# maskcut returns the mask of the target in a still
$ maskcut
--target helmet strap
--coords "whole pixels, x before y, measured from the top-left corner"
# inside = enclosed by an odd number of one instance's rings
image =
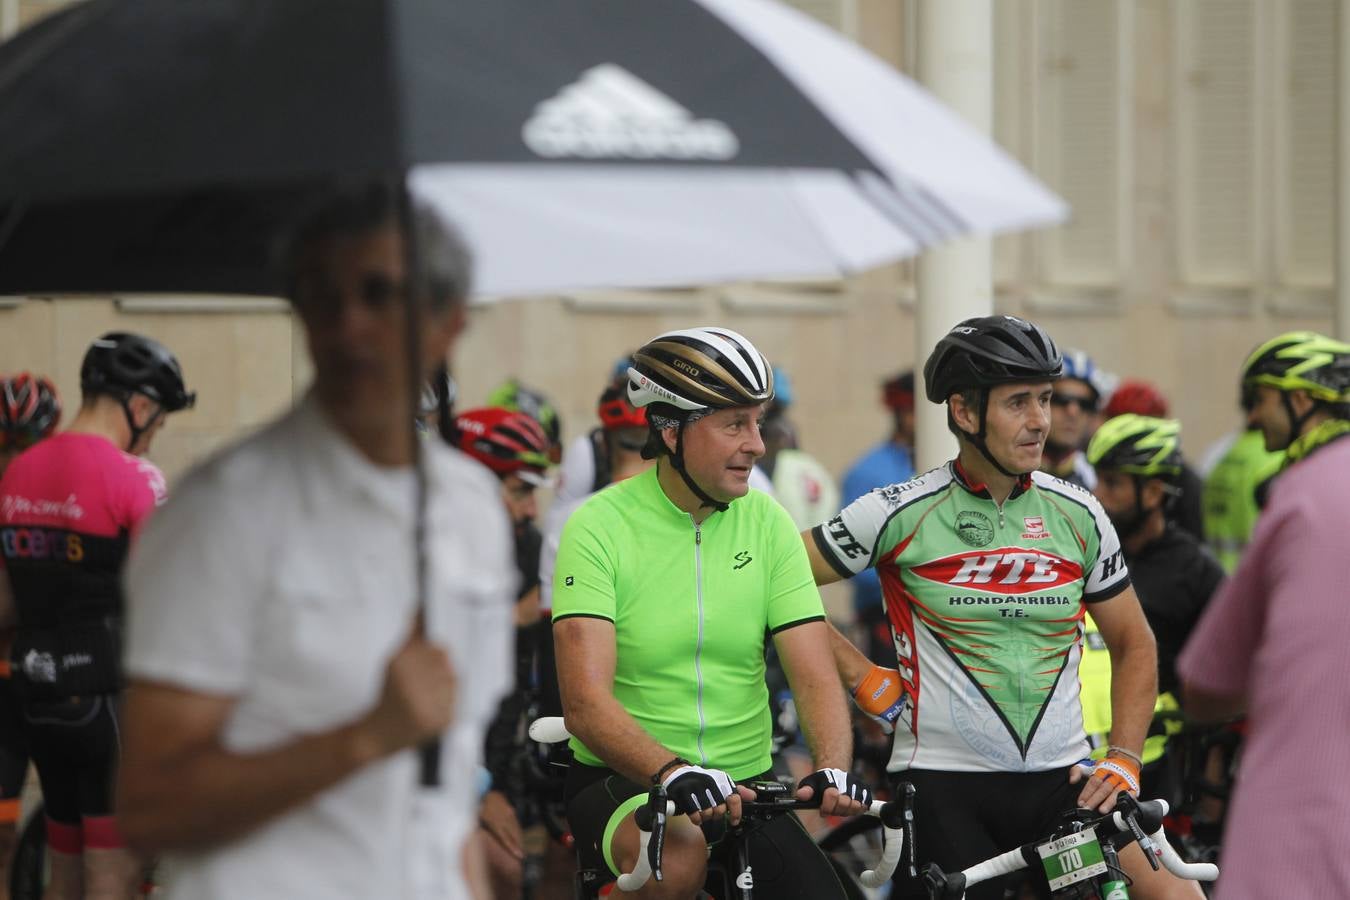
[[[144,426],[137,426],[132,412],[130,408],[130,400],[134,392],[127,392],[118,397],[122,409],[131,435],[128,444],[124,449],[126,453],[131,453],[143,434],[151,429],[163,413],[162,407],[157,408],[156,412],[152,415]]]
[[[1309,420],[1318,410],[1318,403],[1312,403],[1307,412],[1301,416],[1297,415],[1292,405],[1289,391],[1280,391],[1281,401],[1290,424],[1290,436],[1283,449],[1287,449],[1289,445],[1300,437],[1304,427]]]
[[[979,431],[974,436],[962,431],[966,438],[999,472],[1008,477],[1015,479],[1019,479],[1027,473],[1021,473],[1010,471],[999,462],[988,449],[986,438],[986,422],[990,391],[987,387],[980,389]]]
[[[729,508],[729,504],[714,499],[696,483],[688,473],[686,469],[683,457],[683,449],[684,435],[687,419],[682,417],[676,429],[676,447],[670,455],[671,464],[694,495],[700,500],[703,507],[710,507],[719,512],[724,512]]]

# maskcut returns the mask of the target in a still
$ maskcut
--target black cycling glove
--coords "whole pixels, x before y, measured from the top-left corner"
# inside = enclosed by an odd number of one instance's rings
[[[821,800],[826,789],[835,788],[840,795],[860,802],[865,807],[870,807],[872,800],[872,792],[865,785],[845,771],[835,768],[824,768],[816,771],[801,780],[798,787],[812,787],[814,792],[813,800]]]
[[[721,770],[709,769],[691,765],[683,765],[672,770],[664,779],[662,783],[670,800],[679,812],[686,814],[706,811],[724,803],[735,791],[735,786],[729,775]]]

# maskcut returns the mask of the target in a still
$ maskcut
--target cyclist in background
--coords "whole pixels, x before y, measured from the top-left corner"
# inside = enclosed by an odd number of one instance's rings
[[[948,425],[961,444],[958,458],[911,481],[874,490],[804,536],[817,583],[832,582],[874,566],[881,578],[900,669],[877,667],[836,632],[833,641],[840,675],[861,708],[895,730],[889,773],[915,785],[919,861],[953,872],[1051,831],[1063,813],[1077,806],[1107,811],[1121,789],[1138,795],[1140,759],[1156,693],[1157,664],[1154,644],[1109,517],[1087,490],[1037,470],[1051,425],[1051,399],[1065,365],[1052,339],[1038,326],[1014,316],[992,316],[961,321],[937,344],[924,369],[927,399],[948,406]],[[1076,765],[1088,752],[1076,677],[1081,651],[1080,622],[1090,608],[1111,654],[1113,722],[1106,757],[1090,770]],[[1155,880],[1140,850],[1122,852],[1122,862],[1136,881]],[[998,880],[969,891],[970,900],[1001,898],[1004,886]]]
[[[62,408],[57,390],[48,378],[24,372],[10,378],[0,380],[0,477],[4,473],[10,462],[20,453],[54,433],[61,417]]]
[[[1350,858],[1344,853],[1343,824],[1350,820],[1350,790],[1334,774],[1350,766],[1350,717],[1347,713],[1345,635],[1350,632],[1346,555],[1350,518],[1350,345],[1312,332],[1290,332],[1260,345],[1245,362],[1242,379],[1244,403],[1263,432],[1267,451],[1287,449],[1287,463],[1273,485],[1245,554],[1210,604],[1177,662],[1189,715],[1220,720],[1247,713],[1240,777],[1229,801],[1218,895],[1227,899],[1343,896],[1350,879]],[[1293,844],[1276,836],[1297,836]]]
[[[1114,389],[1103,411],[1104,421],[1127,413],[1164,419],[1168,417],[1169,405],[1164,395],[1150,383],[1135,379],[1125,379]],[[1202,504],[1203,481],[1197,471],[1183,458],[1179,479],[1176,485],[1180,494],[1168,511],[1168,519],[1202,542],[1205,537]]]
[[[794,399],[788,374],[780,367],[774,367],[775,398],[766,406],[762,434],[766,450],[758,465],[772,482],[774,496],[787,511],[799,528],[807,527],[838,507],[839,493],[833,478],[823,465],[800,448],[796,426],[787,418]]]
[[[0,627],[0,898],[8,898],[8,869],[17,837],[17,825],[20,812],[20,795],[26,778],[29,758],[24,738],[19,702],[10,685],[9,655],[13,629]],[[53,384],[46,377],[36,377],[26,372],[0,381],[0,477],[14,457],[54,432],[61,416],[59,396]]]
[[[112,789],[119,753],[123,597],[119,578],[132,540],[166,495],[161,471],[143,457],[169,414],[192,407],[196,396],[186,390],[179,362],[165,346],[145,336],[118,332],[92,342],[80,370],[82,405],[68,429],[17,456],[0,481],[0,542],[18,628],[10,655],[14,688],[19,695],[27,742],[43,788],[51,876],[47,900],[133,897],[140,865],[127,849],[113,816]]]
[[[528,414],[492,407],[464,411],[454,420],[459,449],[489,468],[500,479],[502,500],[513,525],[517,565],[521,575],[515,610],[515,687],[502,703],[486,734],[484,757],[492,782],[481,803],[479,813],[479,840],[483,844],[494,896],[501,899],[521,896],[524,852],[520,814],[523,787],[515,764],[523,747],[522,720],[526,711],[529,690],[543,680],[555,684],[555,674],[540,667],[540,659],[553,657],[540,651],[542,642],[551,639],[539,614],[539,567],[541,536],[534,523],[538,513],[535,490],[546,483],[552,463],[549,457],[550,440],[540,424]]]
[[[1202,493],[1202,504],[1205,538],[1224,570],[1229,573],[1235,569],[1249,541],[1272,481],[1284,464],[1284,452],[1265,450],[1265,437],[1259,425],[1252,420],[1250,410],[1244,410],[1246,420],[1242,431],[1230,436],[1227,446],[1221,450],[1205,478]]]
[[[874,447],[853,464],[845,474],[842,485],[842,503],[846,506],[874,489],[907,481],[915,475],[913,451],[915,432],[915,384],[913,371],[907,369],[882,383],[881,399],[891,416],[891,429],[888,438]],[[853,605],[858,633],[863,636],[863,649],[876,665],[895,666],[895,652],[882,595],[881,583],[875,571],[868,568],[852,579]]]
[[[486,405],[524,413],[538,422],[548,436],[549,444],[549,456],[552,463],[556,464],[561,460],[562,450],[561,438],[562,432],[561,418],[556,408],[548,398],[541,393],[522,385],[516,378],[509,378],[488,394]]]
[[[1094,486],[1095,476],[1084,452],[1109,385],[1109,378],[1084,351],[1069,350],[1063,354],[1063,376],[1055,382],[1051,401],[1054,411],[1049,423],[1049,434],[1045,440],[1041,466],[1043,471],[1090,490]]]
[[[754,796],[734,782],[770,773],[772,736],[764,662],[765,633],[771,633],[790,680],[817,770],[800,782],[799,797],[820,799],[825,814],[855,814],[866,809],[871,793],[847,773],[852,754],[847,708],[835,685],[824,611],[795,528],[783,507],[748,485],[751,468],[764,451],[759,421],[774,392],[771,367],[744,336],[722,328],[693,328],[662,334],[637,351],[629,376],[629,401],[648,410],[649,434],[644,454],[658,459],[656,467],[598,492],[572,514],[564,529],[554,577],[554,632],[566,719],[576,760],[567,773],[568,818],[584,868],[616,873],[633,868],[639,842],[632,812],[646,800],[650,785],[662,785],[683,816],[672,820],[666,833],[666,881],[647,885],[640,896],[693,898],[704,885],[708,843],[716,841],[724,815],[739,821],[741,799]],[[795,816],[782,816],[749,838],[785,865],[754,870],[756,886],[775,898],[843,897],[838,877]]]
[[[1157,643],[1159,672],[1156,712],[1178,711],[1179,680],[1175,670],[1176,659],[1223,576],[1221,567],[1195,538],[1168,519],[1168,508],[1180,500],[1181,478],[1180,422],[1126,413],[1108,420],[1095,434],[1086,452],[1098,475],[1094,494],[1107,513],[1120,539],[1131,579]],[[1090,738],[1100,734],[1102,747],[1110,725],[1110,668],[1100,660],[1100,636],[1090,627],[1082,668],[1084,716]],[[1164,782],[1162,768],[1151,765],[1162,758],[1168,735],[1156,720],[1142,752],[1147,795],[1170,798],[1176,786]]]

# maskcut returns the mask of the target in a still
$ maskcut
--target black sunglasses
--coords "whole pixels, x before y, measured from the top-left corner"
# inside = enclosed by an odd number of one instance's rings
[[[1063,408],[1076,404],[1083,413],[1093,413],[1097,411],[1098,404],[1096,399],[1088,397],[1081,397],[1052,393],[1051,402],[1053,406]]]

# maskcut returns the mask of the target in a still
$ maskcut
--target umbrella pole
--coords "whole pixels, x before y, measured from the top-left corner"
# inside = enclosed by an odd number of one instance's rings
[[[426,460],[417,426],[422,382],[420,339],[422,320],[422,298],[426,281],[413,209],[413,203],[405,176],[400,176],[397,187],[397,206],[405,259],[406,302],[405,337],[408,366],[408,407],[407,426],[411,435],[414,473],[413,534],[416,621],[422,636],[426,635],[429,607],[427,533],[427,483]],[[437,738],[429,741],[420,748],[420,784],[424,787],[438,787],[440,783],[441,741]]]

